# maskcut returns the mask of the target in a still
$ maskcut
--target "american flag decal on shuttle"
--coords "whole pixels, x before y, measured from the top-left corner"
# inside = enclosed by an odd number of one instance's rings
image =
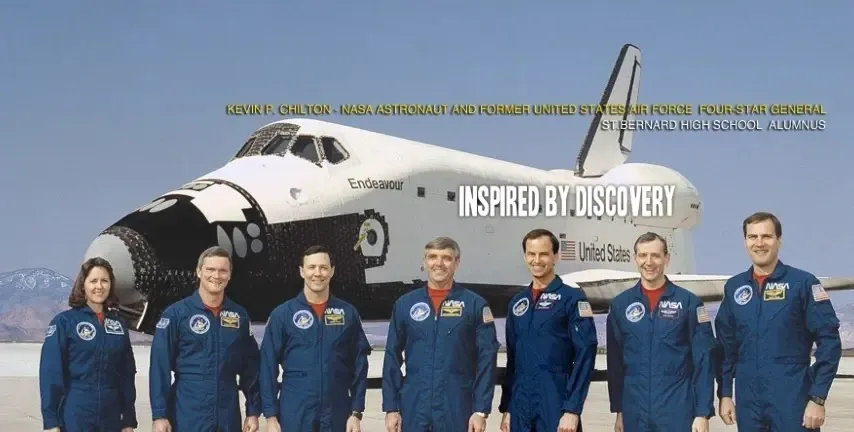
[[[560,240],[560,260],[576,260],[576,242],[571,240]]]

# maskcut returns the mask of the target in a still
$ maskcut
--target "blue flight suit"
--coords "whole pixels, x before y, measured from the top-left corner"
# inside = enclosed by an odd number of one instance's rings
[[[714,383],[715,379],[714,360],[715,338],[706,307],[697,295],[667,280],[654,311],[650,313],[650,307],[639,283],[616,296],[612,301],[606,323],[608,389],[611,413],[622,413],[624,432],[646,432],[651,431],[672,432],[690,432],[695,417],[711,418],[714,414]]]
[[[470,417],[476,412],[490,413],[496,384],[496,365],[499,346],[492,312],[484,298],[455,283],[437,311],[433,309],[426,285],[401,296],[394,304],[388,332],[383,366],[382,407],[384,412],[399,411],[402,418],[402,432],[440,431],[466,431]],[[401,369],[404,350],[406,375],[404,383]]]
[[[840,322],[826,292],[817,278],[808,272],[778,262],[773,272],[767,277],[763,287],[757,287],[752,268],[729,279],[724,286],[724,295],[715,320],[715,326],[722,356],[720,369],[718,397],[733,397],[733,379],[735,379],[736,420],[739,431],[756,431],[769,426],[778,432],[807,431],[802,425],[804,411],[811,396],[826,399],[841,360]],[[817,345],[814,364],[810,366],[813,343]]]
[[[565,285],[557,275],[543,291],[537,300],[532,299],[531,285],[510,300],[505,326],[507,350],[507,365],[499,411],[510,414],[510,430],[515,431],[556,431],[563,413],[573,413],[579,416],[578,432],[582,430],[580,417],[588,392],[594,368],[597,345],[597,337],[592,309],[582,290]]]
[[[364,412],[367,387],[368,359],[371,348],[364,331],[359,314],[352,305],[334,296],[329,297],[323,317],[317,317],[304,293],[300,292],[298,296],[280,305],[271,313],[261,345],[260,385],[263,414],[268,418],[276,416],[283,430],[307,431],[345,431],[351,411]],[[281,394],[279,390],[279,365],[282,369]]]
[[[93,431],[116,432],[125,427],[137,428],[135,405],[136,397],[135,378],[136,370],[135,361],[129,337],[127,321],[111,311],[105,311],[103,326],[99,322],[95,312],[88,305],[63,311],[54,317],[47,328],[41,354],[39,373],[43,426],[45,430],[58,427],[65,432],[88,432]]]
[[[260,396],[258,384],[259,347],[251,332],[249,315],[243,307],[227,298],[223,302],[219,316],[215,316],[205,307],[197,290],[194,294],[171,305],[162,314],[156,326],[151,348],[150,369],[150,402],[153,420],[168,419],[173,432],[237,432],[242,430],[238,390],[242,390],[246,399],[246,416],[258,416],[260,412]],[[175,376],[175,383],[171,379],[171,371]],[[239,374],[241,383],[236,383]]]

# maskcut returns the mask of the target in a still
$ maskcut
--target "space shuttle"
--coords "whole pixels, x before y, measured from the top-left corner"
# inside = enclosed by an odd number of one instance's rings
[[[612,297],[635,284],[639,278],[631,259],[634,240],[643,232],[654,231],[668,240],[671,257],[668,277],[709,301],[720,301],[727,275],[695,275],[692,229],[700,222],[703,208],[700,192],[687,178],[673,169],[658,165],[626,162],[632,151],[633,131],[601,128],[602,121],[634,119],[628,108],[622,116],[603,113],[593,116],[573,169],[545,170],[315,119],[287,118],[256,129],[227,164],[149,201],[101,232],[85,252],[85,258],[102,256],[114,266],[121,315],[128,319],[133,330],[151,334],[162,310],[199,287],[195,272],[199,253],[215,244],[230,250],[234,265],[228,295],[247,309],[253,322],[264,322],[278,304],[297,295],[304,285],[298,270],[303,250],[314,244],[324,244],[334,253],[336,271],[331,288],[335,295],[355,305],[364,320],[389,320],[394,300],[426,281],[422,269],[423,245],[437,235],[457,239],[462,250],[456,280],[486,298],[496,317],[506,317],[509,300],[529,281],[519,241],[533,228],[547,228],[559,237],[561,245],[556,270],[566,283],[585,291],[596,313],[606,313]],[[462,218],[458,216],[459,185],[572,185],[613,184],[677,185],[671,217],[576,217],[570,207],[569,216],[516,218],[488,217]],[[601,104],[633,106],[637,103],[641,71],[641,51],[633,45],[623,45],[601,98]],[[854,279],[823,278],[827,290],[854,288]]]

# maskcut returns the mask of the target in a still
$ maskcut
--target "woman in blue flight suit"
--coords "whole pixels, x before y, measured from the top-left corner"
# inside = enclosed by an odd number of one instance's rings
[[[110,263],[101,258],[90,258],[83,263],[75,281],[68,302],[70,308],[56,315],[47,328],[41,354],[39,373],[41,404],[44,430],[52,432],[132,432],[137,426],[135,407],[136,392],[135,381],[136,368],[126,321],[110,309],[119,302],[114,292],[115,276]]]

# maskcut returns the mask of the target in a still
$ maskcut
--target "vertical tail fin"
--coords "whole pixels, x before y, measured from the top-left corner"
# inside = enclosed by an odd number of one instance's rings
[[[611,169],[625,162],[631,152],[633,131],[627,130],[601,130],[600,125],[603,120],[634,120],[634,114],[629,114],[629,109],[637,103],[641,69],[641,50],[632,44],[626,44],[622,48],[600,102],[603,105],[625,105],[626,111],[624,115],[616,115],[598,114],[594,116],[584,142],[578,155],[575,172],[578,177],[596,177],[601,176]]]

